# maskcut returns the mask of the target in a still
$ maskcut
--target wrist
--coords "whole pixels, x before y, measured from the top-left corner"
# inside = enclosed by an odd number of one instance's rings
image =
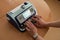
[[[50,23],[49,21],[46,25],[46,26],[50,27]]]
[[[44,40],[41,36],[36,34],[36,37],[35,35],[34,40]]]
[[[49,23],[48,22],[44,24],[44,27],[49,27]]]
[[[36,40],[38,37],[38,33],[35,33],[33,36],[34,40]]]

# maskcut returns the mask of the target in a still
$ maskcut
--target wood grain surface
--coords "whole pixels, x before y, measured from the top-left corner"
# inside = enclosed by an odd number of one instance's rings
[[[33,40],[32,36],[31,38],[27,31],[23,33],[19,31],[12,25],[7,21],[6,17],[6,13],[11,10],[15,8],[17,6],[26,1],[27,0],[0,0],[0,40]],[[51,19],[49,15],[50,15],[50,10],[48,6],[44,0],[30,0],[31,3],[36,7],[38,15],[42,16],[44,20],[45,18],[46,21],[50,21],[50,19]],[[49,28],[38,28],[38,32],[40,36],[41,35],[43,38],[44,36],[47,32]]]

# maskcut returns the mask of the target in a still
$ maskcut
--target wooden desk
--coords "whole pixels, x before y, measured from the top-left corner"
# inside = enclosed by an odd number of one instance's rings
[[[24,0],[0,0],[0,40],[33,40],[30,36],[27,31],[23,33],[18,31],[15,27],[8,22],[6,18],[6,13],[20,4],[24,2]],[[48,6],[45,2],[46,1],[40,0],[36,0],[38,1],[32,0],[30,0],[34,5],[36,8],[38,12],[36,12],[44,18],[42,19],[46,19],[44,20],[48,21],[50,20],[50,16],[49,17],[50,11],[50,10]],[[41,34],[42,38],[47,32],[49,28],[38,28],[38,32],[40,36]],[[25,0],[25,1],[26,1],[27,0]],[[48,19],[49,19],[49,20],[48,20]]]

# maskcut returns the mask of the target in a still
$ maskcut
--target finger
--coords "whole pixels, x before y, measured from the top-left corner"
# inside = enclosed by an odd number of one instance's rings
[[[32,28],[34,25],[30,20],[28,23]]]
[[[33,29],[31,27],[31,23],[28,21],[25,23],[28,28],[31,29]]]
[[[42,18],[42,16],[38,16],[41,18]]]
[[[37,27],[39,27],[39,24],[35,24],[37,23],[33,24]]]
[[[30,30],[33,30],[35,27],[35,25],[30,21],[28,22],[29,26],[28,26]]]
[[[36,15],[36,17],[38,17],[42,18],[42,16]]]
[[[38,21],[38,19],[36,18],[32,18],[33,21]]]
[[[26,29],[29,33],[30,29],[26,27]]]
[[[31,26],[31,24],[34,24],[30,21],[25,22]]]
[[[37,15],[35,15],[34,18],[39,18],[37,19],[41,18]]]
[[[25,24],[28,28],[30,26],[28,22],[29,21],[25,22]]]
[[[43,17],[41,16],[35,15],[34,18],[35,18],[39,19]]]
[[[33,25],[31,21],[28,21],[27,23],[27,27],[31,30],[35,29],[36,28],[35,25]]]
[[[43,20],[42,16],[40,16],[36,15],[36,16],[40,21],[44,21]]]

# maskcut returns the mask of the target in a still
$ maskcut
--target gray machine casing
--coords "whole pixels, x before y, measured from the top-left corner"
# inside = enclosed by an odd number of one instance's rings
[[[29,2],[27,2],[29,1],[25,2],[22,4],[18,6],[14,9],[8,12],[7,11],[6,17],[7,15],[7,20],[12,24],[20,31],[25,31],[26,30],[25,27],[24,23],[29,19],[36,14],[36,10],[34,6]],[[16,18],[16,17],[24,12],[29,9],[32,8],[34,9],[33,15],[32,15],[25,21],[21,24],[19,22]]]

